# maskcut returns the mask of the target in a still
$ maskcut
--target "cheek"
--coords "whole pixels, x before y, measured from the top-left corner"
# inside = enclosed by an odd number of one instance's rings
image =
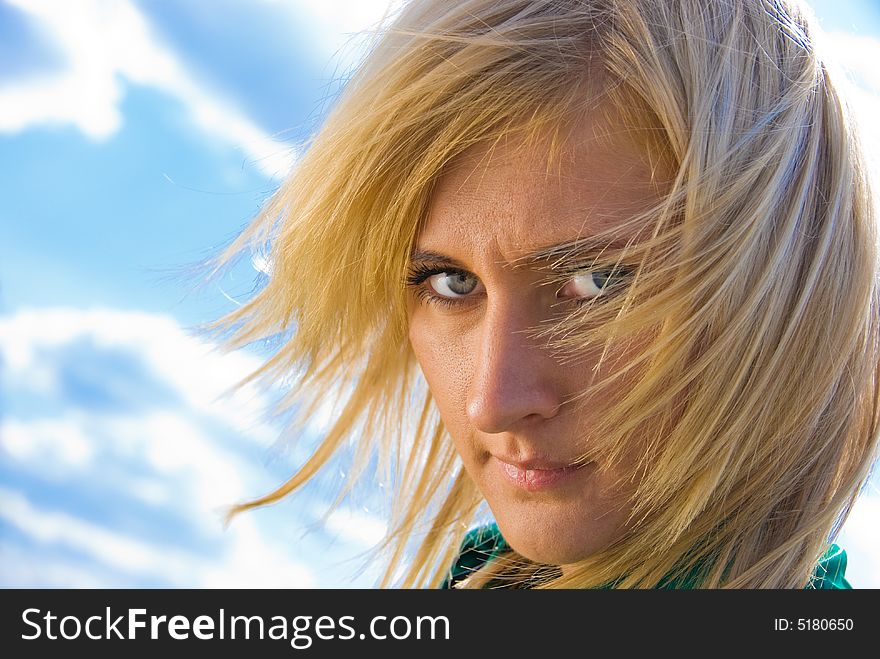
[[[436,323],[428,322],[420,318],[419,313],[410,318],[409,333],[410,344],[423,373],[440,412],[442,420],[454,437],[459,435],[459,431],[466,423],[466,396],[471,379],[469,375],[471,366],[470,354],[466,348],[466,339],[464,333],[445,329]]]
[[[654,338],[654,331],[643,331],[630,336],[627,340],[609,344],[603,359],[599,360],[603,348],[598,348],[585,363],[586,371],[592,375],[587,382],[604,382],[600,397],[603,402],[608,404],[624,395],[645,372],[646,362],[642,357]]]

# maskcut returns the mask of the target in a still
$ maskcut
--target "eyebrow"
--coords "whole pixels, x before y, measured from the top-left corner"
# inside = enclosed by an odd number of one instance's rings
[[[513,268],[526,267],[545,267],[552,261],[562,259],[567,256],[600,253],[610,248],[619,248],[624,247],[632,241],[634,237],[616,239],[611,241],[590,237],[566,241],[537,248],[515,259],[513,264]],[[415,250],[410,257],[410,262],[414,264],[430,264],[446,265],[463,270],[469,270],[463,263],[447,255],[431,250]]]

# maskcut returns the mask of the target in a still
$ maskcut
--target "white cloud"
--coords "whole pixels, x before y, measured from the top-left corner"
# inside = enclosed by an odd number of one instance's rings
[[[26,549],[11,542],[1,542],[0,547],[0,582],[6,588],[111,588],[117,585],[107,571],[96,571],[88,560],[61,558],[40,551],[36,551],[31,547]]]
[[[233,536],[233,542],[224,560],[206,564],[199,569],[198,583],[200,587],[211,588],[312,588],[329,581],[326,575],[318,575],[316,566],[308,566],[290,559],[296,549],[277,542],[269,542],[257,529],[252,519],[237,519],[230,527],[229,531]]]
[[[847,564],[846,575],[848,580],[854,588],[880,588],[880,493],[874,485],[858,499],[841,533],[836,541],[847,553]]]
[[[880,69],[876,66],[880,58],[880,40],[866,36],[861,36],[840,32],[832,32],[822,36],[824,43],[834,60],[834,65],[842,68],[847,72],[849,80],[846,89],[847,97],[851,100],[866,148],[873,176],[877,184],[877,194],[880,195],[880,126],[876,120],[880,115]]]
[[[21,494],[4,487],[0,487],[0,518],[40,544],[59,544],[85,553],[110,568],[137,574],[167,575],[172,581],[180,582],[187,576],[192,560],[180,552],[138,541],[62,512],[44,510],[34,505]]]
[[[155,501],[176,499],[205,527],[217,526],[216,510],[268,487],[266,475],[232,449],[206,434],[205,419],[243,439],[243,443],[259,451],[276,438],[279,429],[260,419],[268,400],[251,386],[229,397],[222,394],[259,364],[256,358],[241,352],[223,356],[214,347],[185,334],[172,318],[156,314],[107,310],[48,309],[22,311],[0,321],[0,357],[6,365],[1,379],[5,389],[18,393],[36,390],[45,402],[56,400],[64,410],[48,418],[18,418],[10,413],[0,420],[0,449],[23,470],[35,475],[57,479],[85,477],[100,469],[103,483],[127,492],[126,481],[135,478],[140,492]],[[180,397],[180,405],[131,412],[82,410],[64,399],[65,392],[58,388],[57,351],[86,337],[97,351],[112,350],[139,357],[145,372],[128,376],[145,379],[147,388],[166,384]],[[31,386],[31,372],[41,373],[37,385]],[[43,383],[47,379],[57,382],[50,392]],[[160,487],[158,478],[165,482],[165,491]]]
[[[24,309],[11,316],[0,318],[0,353],[3,357],[6,376],[20,389],[27,388],[45,396],[58,391],[57,374],[51,361],[37,359],[38,351],[56,348],[86,337],[100,348],[120,348],[138,355],[154,374],[172,387],[190,409],[213,415],[258,443],[267,443],[275,438],[275,430],[261,422],[266,401],[255,385],[248,385],[227,398],[222,397],[235,383],[256,369],[261,363],[258,358],[241,351],[224,355],[213,346],[185,333],[171,316],[144,312],[103,309],[80,310],[72,308],[50,308],[46,309]]]
[[[856,35],[844,32],[829,32],[822,37],[826,41],[825,46],[829,48],[832,55],[839,64],[843,66],[854,75],[859,84],[875,92],[880,94],[880,72],[875,65],[878,57],[880,57],[880,41],[873,37]]]
[[[299,24],[304,20],[308,21],[315,43],[321,50],[324,57],[336,59],[346,65],[353,63],[363,54],[364,40],[364,32],[376,27],[386,14],[393,15],[403,4],[403,0],[359,0],[355,2],[348,0],[263,0],[269,4],[286,11]]]
[[[260,417],[270,398],[250,387],[237,397],[220,395],[254,368],[260,360],[243,352],[226,355],[185,333],[169,316],[111,310],[48,309],[22,311],[0,319],[0,385],[5,407],[0,423],[0,466],[15,473],[17,486],[0,486],[0,526],[15,530],[0,547],[3,556],[30,557],[14,575],[0,569],[3,585],[126,586],[136,579],[182,587],[309,587],[319,585],[346,585],[344,574],[326,565],[360,551],[354,543],[335,548],[333,557],[323,555],[325,536],[292,546],[282,537],[305,522],[315,522],[313,511],[321,507],[313,498],[297,507],[274,507],[238,517],[224,530],[220,512],[227,505],[261,494],[279,483],[262,466],[266,448],[278,435],[278,428]],[[175,395],[132,407],[90,407],[90,399],[77,400],[69,379],[79,370],[93,379],[74,380],[74,386],[117,386],[117,363],[135,360],[126,367],[122,392],[150,399],[151,389],[171,388]],[[106,518],[104,507],[125,518],[136,517],[137,536]],[[36,503],[28,492],[42,491],[51,486],[44,502]],[[25,403],[33,394],[39,402],[35,410]],[[168,542],[167,527],[182,529]]]
[[[119,107],[124,93],[123,80],[164,91],[181,102],[195,124],[208,133],[242,150],[262,172],[271,177],[283,176],[290,168],[294,155],[290,146],[266,134],[231,103],[209,90],[194,77],[171,49],[159,40],[140,11],[128,0],[81,0],[77,2],[56,2],[52,0],[6,0],[38,25],[64,59],[66,66],[62,72],[14,82],[0,89],[0,132],[13,133],[35,126],[50,124],[73,125],[92,139],[105,139],[118,131],[123,121]]]
[[[13,418],[0,421],[0,446],[17,462],[38,464],[43,471],[51,473],[53,465],[63,465],[77,470],[90,467],[94,456],[94,448],[79,426],[68,418],[40,419],[30,422],[23,422]],[[48,461],[44,456],[50,456]]]
[[[380,542],[387,532],[387,522],[365,511],[361,511],[348,508],[341,508],[334,511],[326,518],[326,528],[346,541],[362,546],[366,549],[372,548]],[[316,515],[320,515],[322,511],[316,511]]]
[[[197,554],[167,547],[154,542],[140,541],[63,512],[48,510],[35,505],[18,492],[0,486],[0,518],[39,545],[58,545],[82,554],[104,567],[126,574],[156,578],[174,587],[230,588],[243,587],[265,588],[274,587],[306,588],[315,586],[315,579],[310,569],[290,559],[286,552],[265,538],[257,529],[252,520],[244,520],[224,539],[227,550],[219,559],[211,560]],[[45,585],[89,587],[101,584],[100,570],[87,570],[87,563],[76,570],[53,560],[43,567],[56,572],[62,584],[45,582]],[[19,548],[7,545],[3,552],[23,554]],[[37,568],[30,557],[24,561],[30,569]]]

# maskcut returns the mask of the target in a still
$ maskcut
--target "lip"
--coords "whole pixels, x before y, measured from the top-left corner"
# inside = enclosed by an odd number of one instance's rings
[[[591,463],[576,465],[536,460],[524,461],[511,461],[501,458],[495,457],[500,467],[500,471],[511,483],[519,488],[530,492],[534,492],[548,489],[554,486],[560,485],[569,480],[580,470]]]

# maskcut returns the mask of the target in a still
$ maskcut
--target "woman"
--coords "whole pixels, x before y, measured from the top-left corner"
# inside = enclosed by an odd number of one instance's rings
[[[877,246],[870,192],[853,121],[813,41],[807,19],[794,5],[768,0],[412,0],[378,39],[294,171],[256,220],[220,257],[218,267],[244,250],[267,245],[272,276],[250,302],[213,324],[233,347],[280,335],[278,352],[254,375],[270,382],[298,374],[285,402],[300,404],[294,426],[301,427],[327,400],[339,400],[340,413],[307,463],[275,492],[233,508],[232,514],[279,500],[310,479],[349,438],[358,448],[351,485],[374,455],[394,486],[384,586],[665,587],[844,587],[845,554],[832,542],[869,475],[878,444],[878,325]],[[498,525],[467,531],[486,502]]]

